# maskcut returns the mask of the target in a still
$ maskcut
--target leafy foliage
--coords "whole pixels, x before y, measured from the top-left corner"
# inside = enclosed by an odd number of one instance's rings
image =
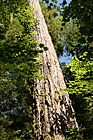
[[[92,35],[93,24],[91,24],[92,22],[92,17],[91,12],[93,5],[91,5],[91,0],[89,1],[82,1],[84,0],[79,1],[79,0],[75,2],[76,1],[72,0],[69,5],[70,6],[63,6],[64,12],[60,13],[62,14],[62,19],[61,17],[63,32],[65,33],[64,35],[64,39],[65,37],[67,41],[63,40],[64,41],[64,45],[66,45],[66,52],[67,50],[69,54],[72,54],[72,60],[68,66],[66,68],[64,65],[64,70],[66,70],[65,74],[68,82],[67,87],[68,87],[67,90],[71,94],[70,96],[72,100],[74,108],[76,112],[76,115],[78,123],[81,128],[79,130],[82,135],[83,135],[82,139],[92,139],[93,136],[92,133],[93,124],[92,126],[93,118],[92,113],[93,87],[93,43],[92,39],[93,33]],[[73,26],[74,24],[74,28],[72,28]]]
[[[37,30],[37,22],[35,18],[33,17],[34,9],[28,6],[28,2],[26,1],[10,1],[5,1],[3,0],[1,5],[0,6],[0,16],[1,20],[0,27],[0,113],[0,135],[1,133],[0,139],[11,139],[9,140],[15,139],[13,140],[20,139],[18,140],[25,139],[31,139],[32,137],[32,128],[33,114],[32,110],[33,104],[33,88],[34,80],[38,78],[39,73],[41,64],[39,58],[37,58],[39,54],[39,50],[36,49],[37,45],[38,45],[38,41],[34,40],[35,34],[35,30]]]
[[[92,35],[93,29],[93,18],[92,11],[93,7],[92,0],[84,0],[86,1],[80,0],[82,1],[78,0],[76,1],[72,0],[69,5],[70,6],[66,6],[64,9],[64,12],[62,14],[64,18],[64,20],[65,22],[70,20],[70,18],[74,19],[76,18],[78,19],[78,23],[82,26],[80,26],[80,31],[82,35],[86,35],[88,38],[88,42],[92,42],[93,33]]]
[[[86,52],[81,56],[84,61],[80,61],[76,56],[71,58],[73,59],[72,60],[68,66],[69,67],[70,65],[70,70],[74,76],[74,82],[73,80],[69,80],[69,84],[68,82],[69,88],[67,88],[67,89],[70,94],[74,94],[73,96],[75,104],[76,103],[78,104],[74,105],[76,111],[77,108],[76,114],[78,121],[79,125],[80,123],[81,128],[85,128],[83,132],[84,133],[84,137],[87,139],[91,139],[93,137],[92,134],[92,130],[91,130],[93,127],[92,120],[93,122],[92,113],[92,108],[93,110],[92,106],[93,96],[92,97],[93,93],[93,59],[89,60],[86,58],[87,54],[87,52]],[[80,104],[79,106],[77,105]],[[82,113],[81,111],[82,109]]]

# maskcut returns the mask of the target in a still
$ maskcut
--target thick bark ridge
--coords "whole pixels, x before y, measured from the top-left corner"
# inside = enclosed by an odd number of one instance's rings
[[[35,17],[39,22],[38,28],[39,26],[40,31],[37,32],[37,38],[39,42],[44,44],[46,48],[47,46],[48,48],[48,50],[43,52],[42,55],[41,59],[40,57],[42,64],[41,71],[41,75],[45,75],[45,79],[41,80],[38,80],[35,86],[35,95],[34,93],[35,106],[34,104],[35,109],[33,113],[34,115],[33,114],[34,121],[33,119],[34,127],[34,134],[35,139],[41,140],[40,139],[44,140],[44,139],[48,140],[52,140],[53,136],[55,139],[56,140],[64,140],[66,135],[66,131],[74,128],[78,127],[75,117],[72,117],[69,112],[73,111],[72,105],[70,100],[69,98],[69,94],[67,93],[61,92],[60,94],[59,90],[61,89],[65,89],[66,87],[64,80],[64,78],[58,60],[51,38],[48,32],[47,26],[44,19],[39,2],[38,0],[30,0],[30,6],[34,7],[34,9],[36,9]]]

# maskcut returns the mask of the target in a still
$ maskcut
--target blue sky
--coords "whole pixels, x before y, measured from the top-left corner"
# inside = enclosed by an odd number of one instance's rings
[[[60,57],[59,61],[62,63],[63,62],[65,62],[67,65],[71,60],[71,56],[66,56],[66,53],[64,53],[64,55]],[[57,0],[58,3],[56,4],[58,5],[64,1],[62,0]],[[65,0],[67,1],[67,4],[68,6],[71,0]],[[50,0],[50,1],[51,1],[52,0]]]
[[[65,54],[61,57],[60,58],[59,60],[61,63],[64,62],[67,64],[71,61],[71,56],[66,56],[66,53],[63,53]],[[62,0],[57,0],[58,3],[56,4],[58,5],[64,1]],[[67,1],[67,4],[68,6],[71,0],[65,0]],[[51,0],[50,1],[51,3]]]
[[[58,0],[58,4],[63,2],[63,0]],[[67,2],[67,6],[69,4],[71,0],[66,0]]]
[[[61,59],[59,59],[61,63],[64,62],[67,64],[71,61],[71,56],[66,56],[66,53],[63,53],[65,54],[61,57],[59,58]],[[58,0],[58,6],[60,2],[61,3],[64,1],[62,0]],[[67,1],[67,4],[68,6],[71,0],[65,0]]]

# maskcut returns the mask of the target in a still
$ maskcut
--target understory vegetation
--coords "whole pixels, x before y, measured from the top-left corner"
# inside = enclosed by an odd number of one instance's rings
[[[31,139],[32,137],[32,133],[33,117],[32,113],[33,113],[32,109],[33,103],[33,83],[36,79],[40,78],[39,73],[41,64],[39,58],[38,58],[40,51],[36,49],[37,45],[38,45],[38,41],[34,39],[36,35],[35,31],[37,30],[37,25],[38,23],[32,14],[36,11],[31,7],[29,7],[29,3],[25,0],[21,0],[20,2],[18,1],[2,1],[2,3],[0,3],[0,117],[0,138],[1,140],[5,140],[12,139],[10,140],[27,139]]]

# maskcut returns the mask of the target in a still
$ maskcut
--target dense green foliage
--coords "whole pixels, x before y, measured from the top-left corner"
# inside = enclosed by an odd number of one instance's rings
[[[31,139],[32,137],[32,117],[33,117],[32,113],[33,96],[32,98],[33,92],[33,81],[39,77],[40,61],[38,57],[39,53],[40,52],[36,49],[38,42],[34,39],[35,35],[35,31],[37,27],[37,22],[35,18],[33,16],[34,9],[28,6],[28,2],[24,0],[20,1],[5,1],[3,0],[0,4],[0,135],[1,133],[0,138],[2,140],[10,139],[9,140]]]
[[[77,0],[77,1],[72,0],[69,5],[70,6],[67,6],[63,9],[65,9],[63,13],[62,11],[63,18],[64,16],[64,21],[67,22],[71,19],[69,18],[75,19],[75,18],[77,19],[77,23],[80,24],[80,32],[82,35],[86,35],[88,38],[87,37],[88,41],[88,42],[92,42],[93,34],[93,16],[92,11],[93,13],[92,9],[93,11],[93,4],[92,0],[83,0],[85,1],[81,0]]]
[[[63,36],[62,43],[65,49],[63,50],[69,55],[73,55],[71,56],[77,55],[78,59],[80,59],[79,56],[83,54],[85,51],[88,52],[88,57],[92,56],[92,44],[93,44],[92,42],[88,42],[88,37],[84,35],[81,34],[80,29],[80,23],[78,26],[77,23],[76,19],[73,19],[72,21],[72,19],[68,22],[67,22],[65,26],[63,26],[64,22],[63,21],[63,17],[61,18],[62,24],[62,30],[63,28],[62,32]]]
[[[85,52],[88,52],[87,58],[88,56],[88,58],[93,57],[93,40],[92,42],[93,34],[93,17],[92,13],[93,5],[91,0],[87,1],[88,0],[84,1],[83,0],[75,2],[76,1],[72,0],[69,5],[69,6],[64,7],[64,12],[61,12],[62,18],[62,24],[63,28],[65,24],[66,29],[67,28],[69,27],[67,26],[66,25],[70,23],[70,27],[71,25],[71,20],[73,24],[74,22],[75,27],[79,28],[78,29],[78,30],[74,32],[76,33],[72,35],[74,35],[73,38],[71,38],[69,42],[69,47],[71,44],[73,52],[75,49],[75,52],[73,53],[74,55],[76,51],[76,54],[79,60],[79,55],[81,55]]]
[[[71,78],[69,79],[68,88],[66,89],[70,94],[74,94],[71,97],[73,101],[73,105],[75,109],[76,113],[76,118],[77,116],[78,123],[81,128],[79,129],[83,128],[83,138],[87,140],[92,139],[93,135],[92,133],[93,125],[92,120],[93,122],[92,113],[92,109],[93,93],[93,63],[93,59],[89,60],[86,58],[87,54],[87,52],[86,52],[81,56],[83,60],[84,61],[80,61],[76,56],[72,57],[72,60],[68,66],[69,68],[70,66],[70,70],[72,73],[73,79]]]
[[[74,34],[74,36],[71,36],[71,37],[67,43],[69,54],[71,49],[72,49],[72,59],[70,63],[67,67],[68,68],[64,67],[64,71],[65,69],[67,73],[66,75],[68,83],[67,86],[68,86],[67,90],[71,95],[72,93],[71,97],[76,114],[77,120],[80,128],[80,132],[82,135],[82,139],[91,140],[93,137],[92,130],[93,132],[93,118],[92,111],[93,91],[93,43],[92,39],[93,35],[92,31],[93,29],[93,21],[91,12],[92,12],[93,7],[92,2],[91,0],[87,1],[88,0],[84,1],[83,0],[79,1],[79,0],[75,2],[76,1],[72,0],[69,5],[69,6],[64,7],[64,12],[60,13],[62,14],[62,25],[63,29],[65,27],[69,32],[70,30],[68,29],[70,29],[68,25],[72,28],[72,26],[73,22],[75,26],[74,30],[76,27],[77,29]]]

